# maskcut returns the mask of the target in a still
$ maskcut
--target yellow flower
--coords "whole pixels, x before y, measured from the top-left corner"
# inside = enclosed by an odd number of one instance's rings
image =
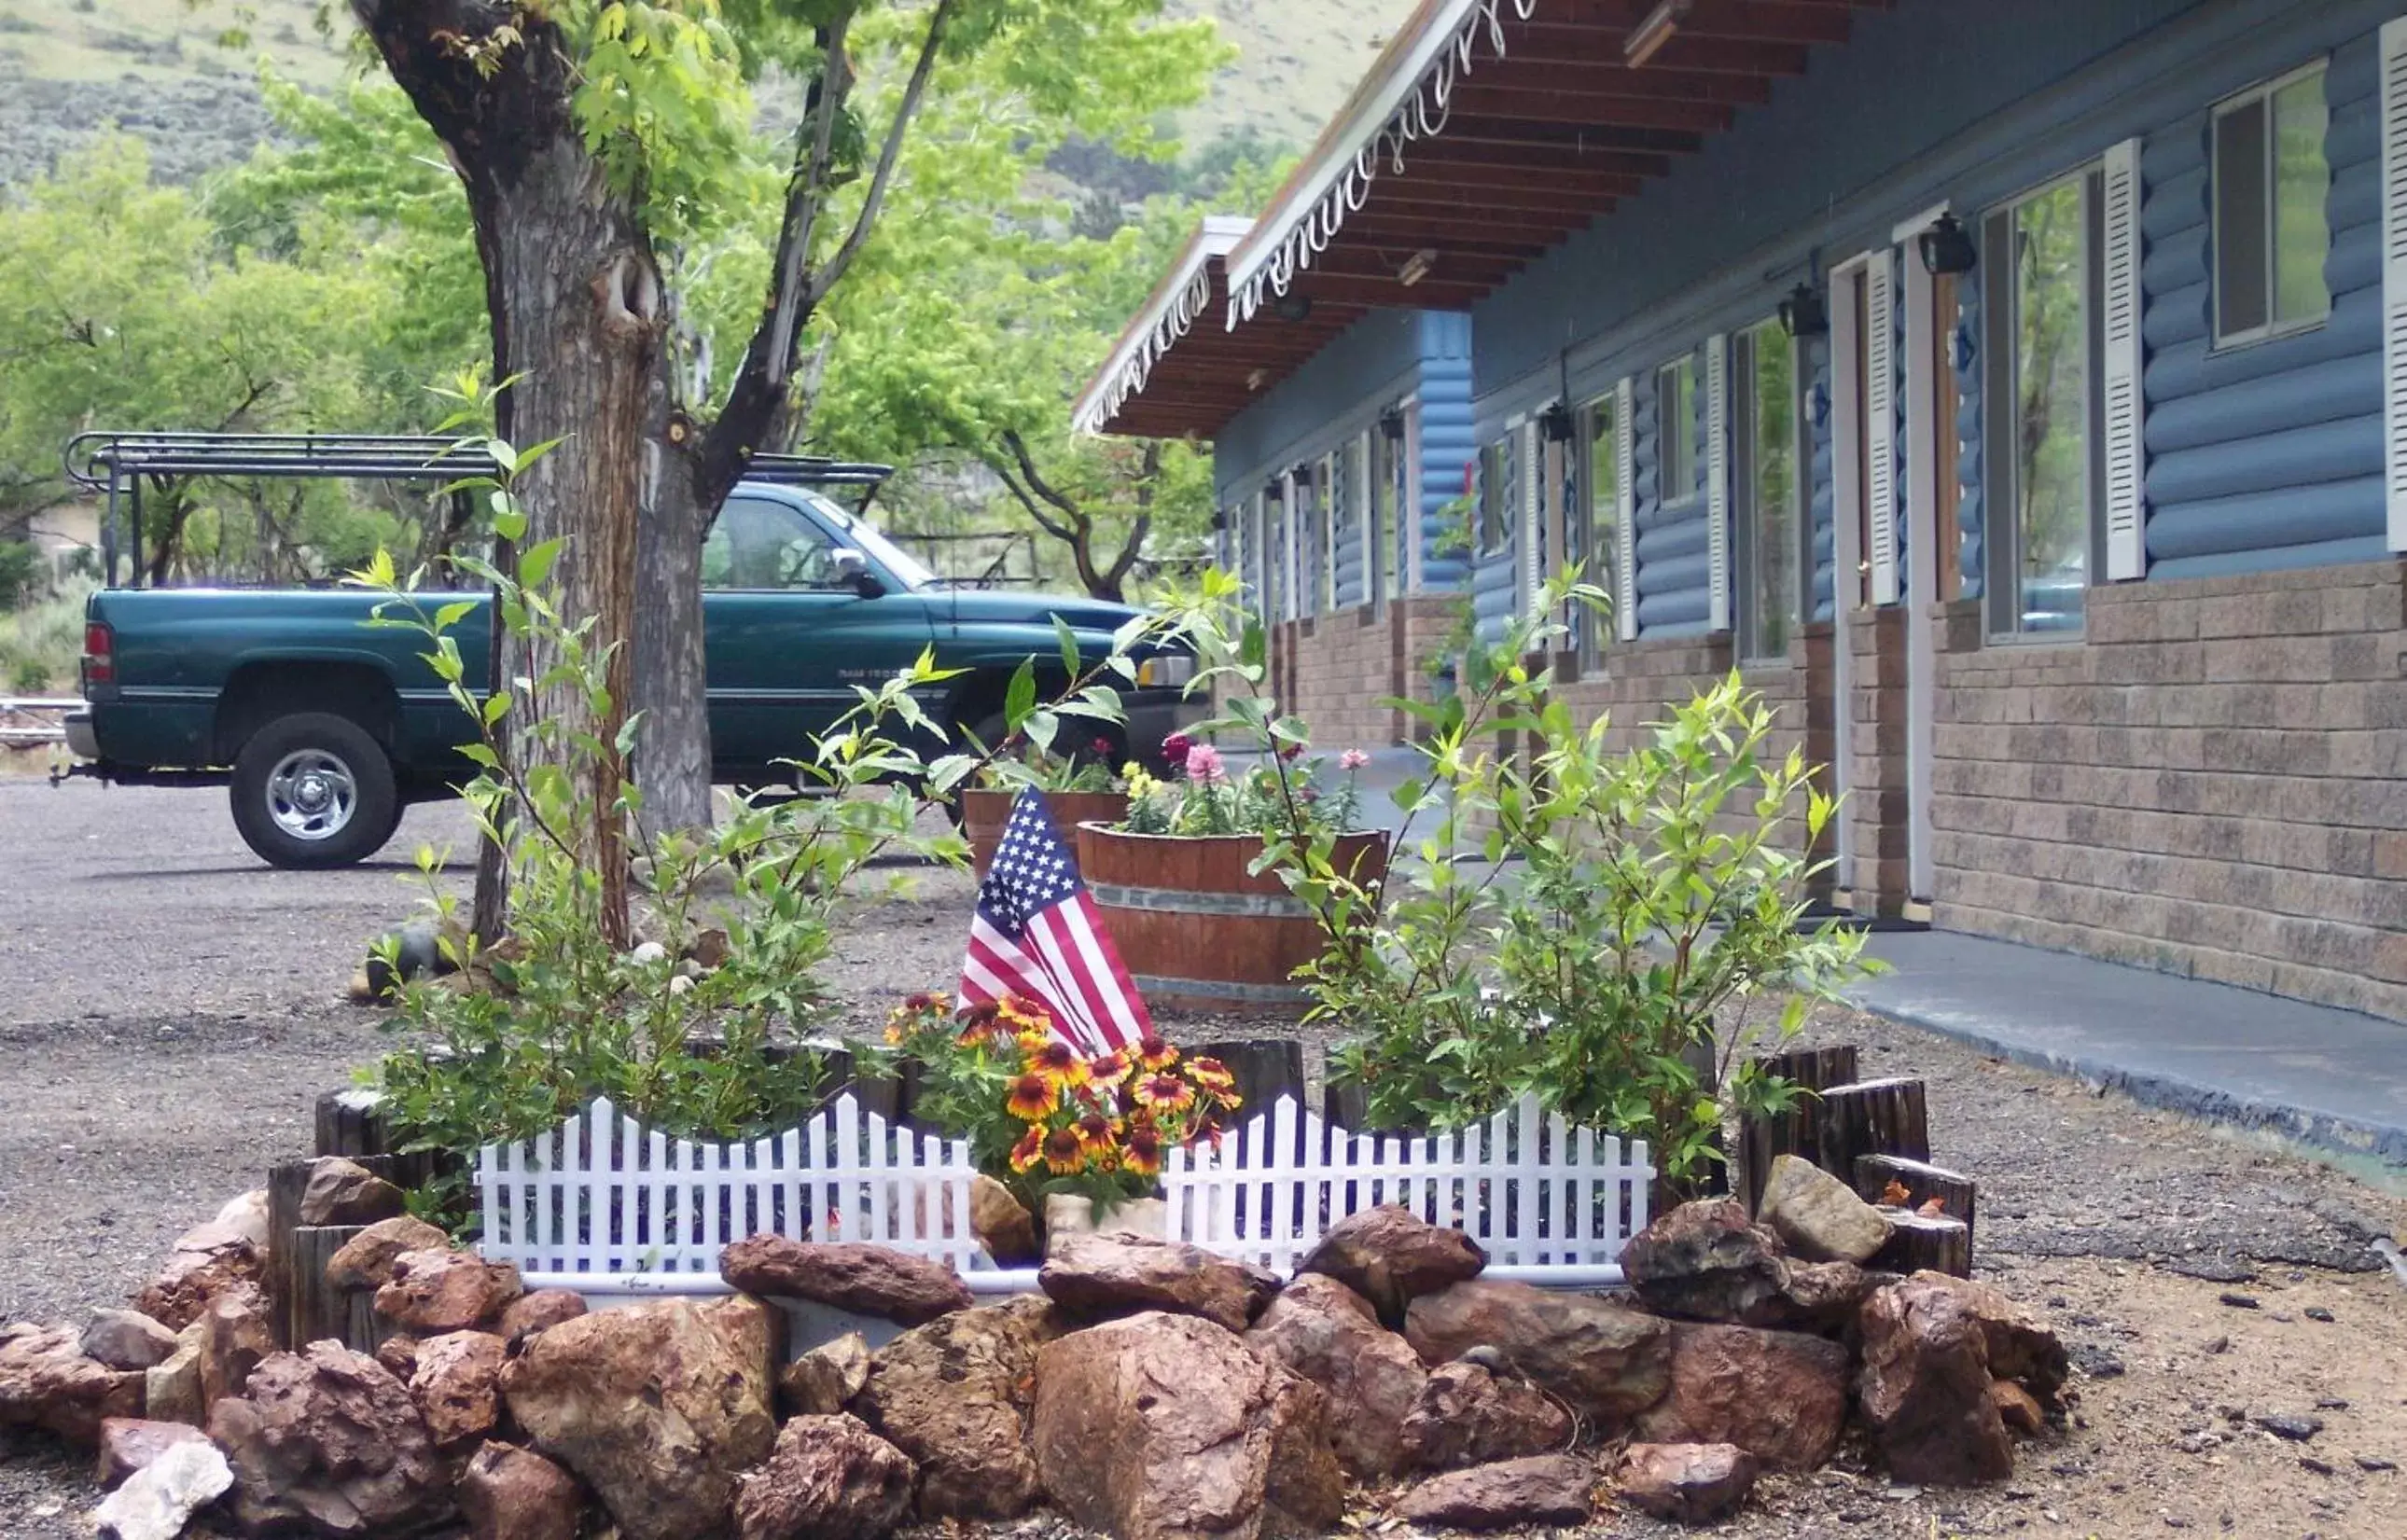
[[[1026,1063],[1028,1071],[1045,1077],[1056,1085],[1072,1088],[1087,1084],[1090,1075],[1090,1065],[1070,1044],[1058,1038],[1050,1038],[1030,1052]]]
[[[1162,1159],[1162,1144],[1159,1133],[1147,1125],[1130,1130],[1122,1146],[1120,1164],[1128,1172],[1138,1176],[1152,1176],[1160,1174]]]
[[[1046,1136],[1042,1145],[1044,1162],[1054,1175],[1073,1175],[1086,1165],[1087,1150],[1075,1128],[1066,1128],[1054,1131]]]
[[[1050,1116],[1059,1105],[1060,1087],[1058,1082],[1041,1073],[1029,1073],[1014,1077],[1008,1085],[1005,1109],[1024,1122],[1037,1123]]]
[[[1039,1126],[1031,1126],[1010,1152],[1009,1161],[1014,1172],[1024,1173],[1033,1167],[1041,1158],[1045,1132]]]
[[[1148,1071],[1163,1071],[1176,1063],[1179,1058],[1178,1050],[1165,1039],[1155,1034],[1147,1034],[1139,1042],[1136,1048],[1136,1058],[1139,1064]]]
[[[1133,1098],[1139,1105],[1167,1112],[1183,1111],[1194,1104],[1194,1089],[1184,1079],[1175,1075],[1157,1074],[1139,1077],[1133,1088]]]

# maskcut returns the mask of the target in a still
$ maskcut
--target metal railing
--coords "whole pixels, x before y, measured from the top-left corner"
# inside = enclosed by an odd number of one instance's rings
[[[35,748],[64,742],[64,727],[62,721],[46,720],[84,708],[85,702],[78,698],[0,697],[0,748]]]

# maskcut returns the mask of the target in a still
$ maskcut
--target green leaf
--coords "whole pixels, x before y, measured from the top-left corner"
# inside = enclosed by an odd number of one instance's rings
[[[519,581],[527,588],[541,588],[548,578],[564,544],[562,538],[554,538],[529,547],[520,552],[519,558]]]
[[[1057,613],[1050,617],[1061,657],[1065,677],[1075,679],[1082,673],[1080,650],[1075,634],[1065,620]]]
[[[1004,721],[1007,731],[1018,733],[1034,707],[1037,695],[1034,659],[1031,657],[1023,660],[1008,682],[1004,704]]]

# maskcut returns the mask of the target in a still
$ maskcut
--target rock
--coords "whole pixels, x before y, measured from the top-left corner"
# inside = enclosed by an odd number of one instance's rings
[[[496,1334],[471,1331],[448,1333],[424,1340],[416,1353],[408,1388],[432,1437],[438,1446],[449,1447],[492,1433],[500,1420],[499,1376],[506,1351],[503,1338]]]
[[[1195,1246],[1121,1235],[1075,1235],[1060,1240],[1039,1272],[1039,1286],[1047,1296],[1072,1313],[1089,1316],[1144,1310],[1168,1310],[1203,1317],[1232,1332],[1243,1332],[1277,1290],[1277,1280],[1260,1268],[1219,1257]]]
[[[733,1288],[752,1294],[808,1300],[913,1327],[973,1304],[968,1288],[947,1265],[863,1243],[813,1243],[763,1233],[728,1245],[720,1255],[721,1275]]]
[[[1639,1443],[1626,1448],[1618,1478],[1618,1494],[1623,1501],[1652,1516],[1689,1524],[1710,1523],[1730,1515],[1745,1501],[1758,1474],[1757,1459],[1745,1449],[1724,1443]]]
[[[263,1303],[255,1293],[246,1290],[223,1295],[211,1302],[198,1321],[199,1348],[197,1369],[202,1413],[222,1399],[241,1393],[251,1374],[264,1359],[277,1350],[275,1334]]]
[[[1325,1530],[1343,1508],[1343,1476],[1330,1443],[1326,1397],[1314,1385],[1249,1351],[1234,1333],[1192,1316],[1148,1312],[1070,1333],[1040,1350],[1032,1440],[1045,1490],[1075,1522],[1120,1540],[1246,1540]]]
[[[1887,1242],[1892,1227],[1889,1220],[1844,1182],[1795,1154],[1782,1154],[1773,1161],[1758,1209],[1757,1219],[1780,1235],[1789,1251],[1809,1261],[1865,1262]]]
[[[575,1479],[557,1464],[534,1452],[490,1441],[480,1447],[463,1471],[457,1489],[457,1501],[471,1540],[577,1540],[586,1496]]]
[[[504,1309],[496,1329],[513,1353],[521,1349],[526,1340],[544,1329],[587,1314],[589,1308],[583,1297],[573,1290],[547,1289],[526,1293]]]
[[[225,1455],[214,1445],[198,1436],[167,1448],[103,1500],[93,1515],[101,1540],[177,1540],[194,1513],[224,1494],[234,1483],[234,1473]]]
[[[1780,1302],[1764,1309],[1763,1319],[1744,1322],[1750,1325],[1802,1330],[1835,1335],[1850,1330],[1865,1298],[1893,1278],[1842,1262],[1814,1263],[1789,1261],[1785,1265]]]
[[[739,1540],[881,1540],[909,1515],[916,1470],[909,1457],[851,1416],[840,1415],[792,1419],[780,1432],[767,1464],[743,1477],[734,1507]]]
[[[1476,1276],[1487,1263],[1486,1253],[1462,1231],[1431,1225],[1401,1205],[1382,1205],[1353,1215],[1334,1225],[1300,1264],[1298,1273],[1331,1276],[1370,1302],[1379,1319],[1391,1330],[1402,1331],[1411,1299]]]
[[[1032,1265],[1041,1261],[1043,1255],[1033,1214],[1002,1182],[982,1173],[973,1179],[969,1201],[971,1230],[998,1266],[1009,1268]]]
[[[415,1375],[418,1355],[420,1344],[418,1338],[407,1333],[397,1333],[379,1343],[371,1356],[405,1383]]]
[[[1042,1499],[1038,1469],[1027,1442],[1040,1339],[1025,1312],[988,1308],[956,1312],[902,1333],[874,1355],[857,1405],[862,1419],[919,1464],[918,1508],[919,1519],[1009,1519],[1019,1517]],[[840,1380],[848,1365],[831,1364],[829,1377]]]
[[[407,1533],[444,1517],[449,1509],[450,1479],[405,1387],[374,1360],[322,1340],[297,1353],[273,1353],[253,1372],[241,1395],[220,1400],[209,1409],[208,1434],[223,1449],[235,1474],[232,1505],[236,1521],[253,1533],[303,1528],[329,1537]]]
[[[178,1333],[137,1311],[121,1308],[99,1309],[80,1335],[79,1351],[110,1368],[120,1370],[146,1370],[171,1358],[178,1344]]]
[[[269,1246],[269,1197],[267,1188],[258,1188],[244,1192],[227,1201],[211,1221],[215,1225],[239,1234],[264,1255]]]
[[[2039,1403],[2019,1384],[2012,1380],[1993,1380],[1988,1388],[1988,1393],[2004,1425],[2013,1431],[2027,1435],[2037,1435],[2044,1426],[2044,1413]]]
[[[1977,1318],[1967,1308],[1962,1296],[1950,1290],[1922,1286],[1923,1274],[1881,1290],[1866,1301],[1859,1317],[1862,1364],[1859,1379],[1859,1403],[1887,1466],[1897,1480],[1925,1485],[1963,1486],[2001,1479],[2013,1473],[2013,1446],[1989,1392],[1988,1346]]]
[[[74,1444],[93,1445],[105,1419],[140,1417],[145,1375],[113,1369],[80,1353],[78,1333],[69,1328],[20,1323],[0,1328],[0,1425],[38,1427]]]
[[[718,1333],[743,1371],[747,1391],[765,1406],[771,1406],[776,1385],[775,1366],[783,1357],[784,1316],[759,1299],[740,1294],[700,1303],[695,1306],[705,1325]]]
[[[738,1474],[767,1459],[776,1433],[769,1408],[752,1390],[743,1363],[694,1306],[680,1300],[591,1313],[539,1332],[504,1369],[501,1384],[509,1412],[544,1454],[562,1462],[597,1494],[628,1540],[691,1540],[725,1530]]]
[[[1499,1376],[1486,1364],[1466,1358],[1445,1364],[1431,1372],[1401,1429],[1402,1448],[1409,1465],[1425,1470],[1448,1470],[1565,1451],[1575,1434],[1575,1421],[1563,1405],[1533,1384],[1512,1374]]]
[[[1245,1336],[1246,1346],[1317,1385],[1329,1396],[1332,1442],[1338,1459],[1350,1475],[1366,1479],[1392,1476],[1406,1466],[1402,1429],[1430,1376],[1417,1355],[1403,1339],[1381,1326],[1369,1302],[1334,1276],[1303,1273],[1270,1303]]]
[[[496,1325],[503,1310],[524,1291],[516,1267],[509,1264],[489,1264],[469,1252],[429,1248],[403,1253],[392,1261],[389,1280],[377,1290],[375,1310],[406,1331],[424,1336]]]
[[[2257,1415],[2250,1419],[2256,1426],[2278,1438],[2295,1442],[2304,1442],[2312,1439],[2325,1427],[2322,1419],[2313,1416],[2275,1413]]]
[[[1476,1278],[1414,1300],[1407,1313],[1406,1338],[1426,1362],[1435,1367],[1483,1345],[1500,1351],[1508,1364],[1562,1400],[1596,1432],[1611,1434],[1660,1399],[1669,1386],[1672,1345],[1669,1323],[1590,1296],[1545,1290],[1525,1284]]]
[[[405,1199],[401,1190],[353,1161],[336,1155],[314,1160],[297,1208],[298,1222],[305,1226],[340,1226],[369,1225],[405,1213]]]
[[[873,1358],[864,1338],[858,1333],[850,1333],[809,1350],[780,1370],[777,1380],[779,1407],[786,1416],[830,1416],[847,1409],[866,1386]]]
[[[1752,1224],[1738,1198],[1688,1202],[1659,1217],[1626,1244],[1620,1258],[1628,1282],[1648,1310],[1706,1321],[1771,1325],[1785,1314],[1787,1272],[1780,1241],[1769,1229]]]
[[[377,1221],[343,1244],[327,1262],[323,1279],[329,1287],[340,1290],[379,1288],[390,1280],[392,1265],[402,1255],[415,1251],[440,1251],[449,1248],[449,1237],[436,1225],[405,1215]]]
[[[179,1332],[197,1319],[211,1299],[240,1287],[260,1288],[263,1273],[263,1251],[237,1229],[211,1222],[186,1233],[157,1276],[132,1300],[135,1308],[169,1329]]]
[[[1396,1516],[1412,1524],[1475,1530],[1581,1525],[1590,1518],[1595,1474],[1588,1461],[1566,1453],[1493,1462],[1433,1476],[1412,1490],[1397,1504]]]
[[[1164,1238],[1168,1223],[1167,1205],[1162,1200],[1151,1198],[1125,1199],[1098,1207],[1092,1200],[1079,1193],[1048,1193],[1044,1205],[1045,1255],[1050,1256],[1068,1237],[1095,1235],[1156,1241]]]
[[[200,1425],[206,1419],[207,1404],[202,1393],[200,1366],[204,1328],[196,1322],[178,1333],[177,1350],[166,1360],[144,1372],[143,1410],[147,1419]]]
[[[2045,1408],[2053,1408],[2070,1374],[2070,1358],[2058,1336],[2025,1308],[1991,1286],[1941,1273],[1924,1271],[1906,1280],[1918,1293],[1944,1293],[1978,1324],[1987,1347],[1988,1371],[1993,1378],[2016,1380]]]
[[[160,1457],[166,1449],[179,1443],[207,1442],[206,1434],[190,1424],[133,1418],[109,1417],[100,1423],[95,1480],[105,1489],[113,1489]]]
[[[1728,1326],[1684,1323],[1674,1328],[1671,1389],[1664,1400],[1638,1419],[1637,1436],[1659,1445],[1734,1445],[1773,1468],[1802,1472],[1827,1462],[1844,1428],[1847,1411],[1849,1355],[1841,1345],[1813,1335]]]

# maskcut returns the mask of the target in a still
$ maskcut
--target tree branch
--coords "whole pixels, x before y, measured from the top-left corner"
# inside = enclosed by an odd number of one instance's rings
[[[1038,506],[1010,467],[990,462],[990,467],[1042,531],[1065,543],[1075,544],[1075,536],[1069,526],[1054,522]]]
[[[852,79],[846,50],[851,13],[842,11],[825,29],[821,40],[824,55],[807,157],[799,159],[790,181],[775,263],[775,284],[766,367],[766,384],[781,391],[790,367],[792,344],[818,296],[806,297],[803,275],[829,189],[834,127],[851,93]]]
[[[867,239],[882,208],[910,121],[916,117],[958,0],[937,0],[918,60],[891,121],[864,203],[840,249],[811,278],[809,307],[814,309],[842,278]]]

